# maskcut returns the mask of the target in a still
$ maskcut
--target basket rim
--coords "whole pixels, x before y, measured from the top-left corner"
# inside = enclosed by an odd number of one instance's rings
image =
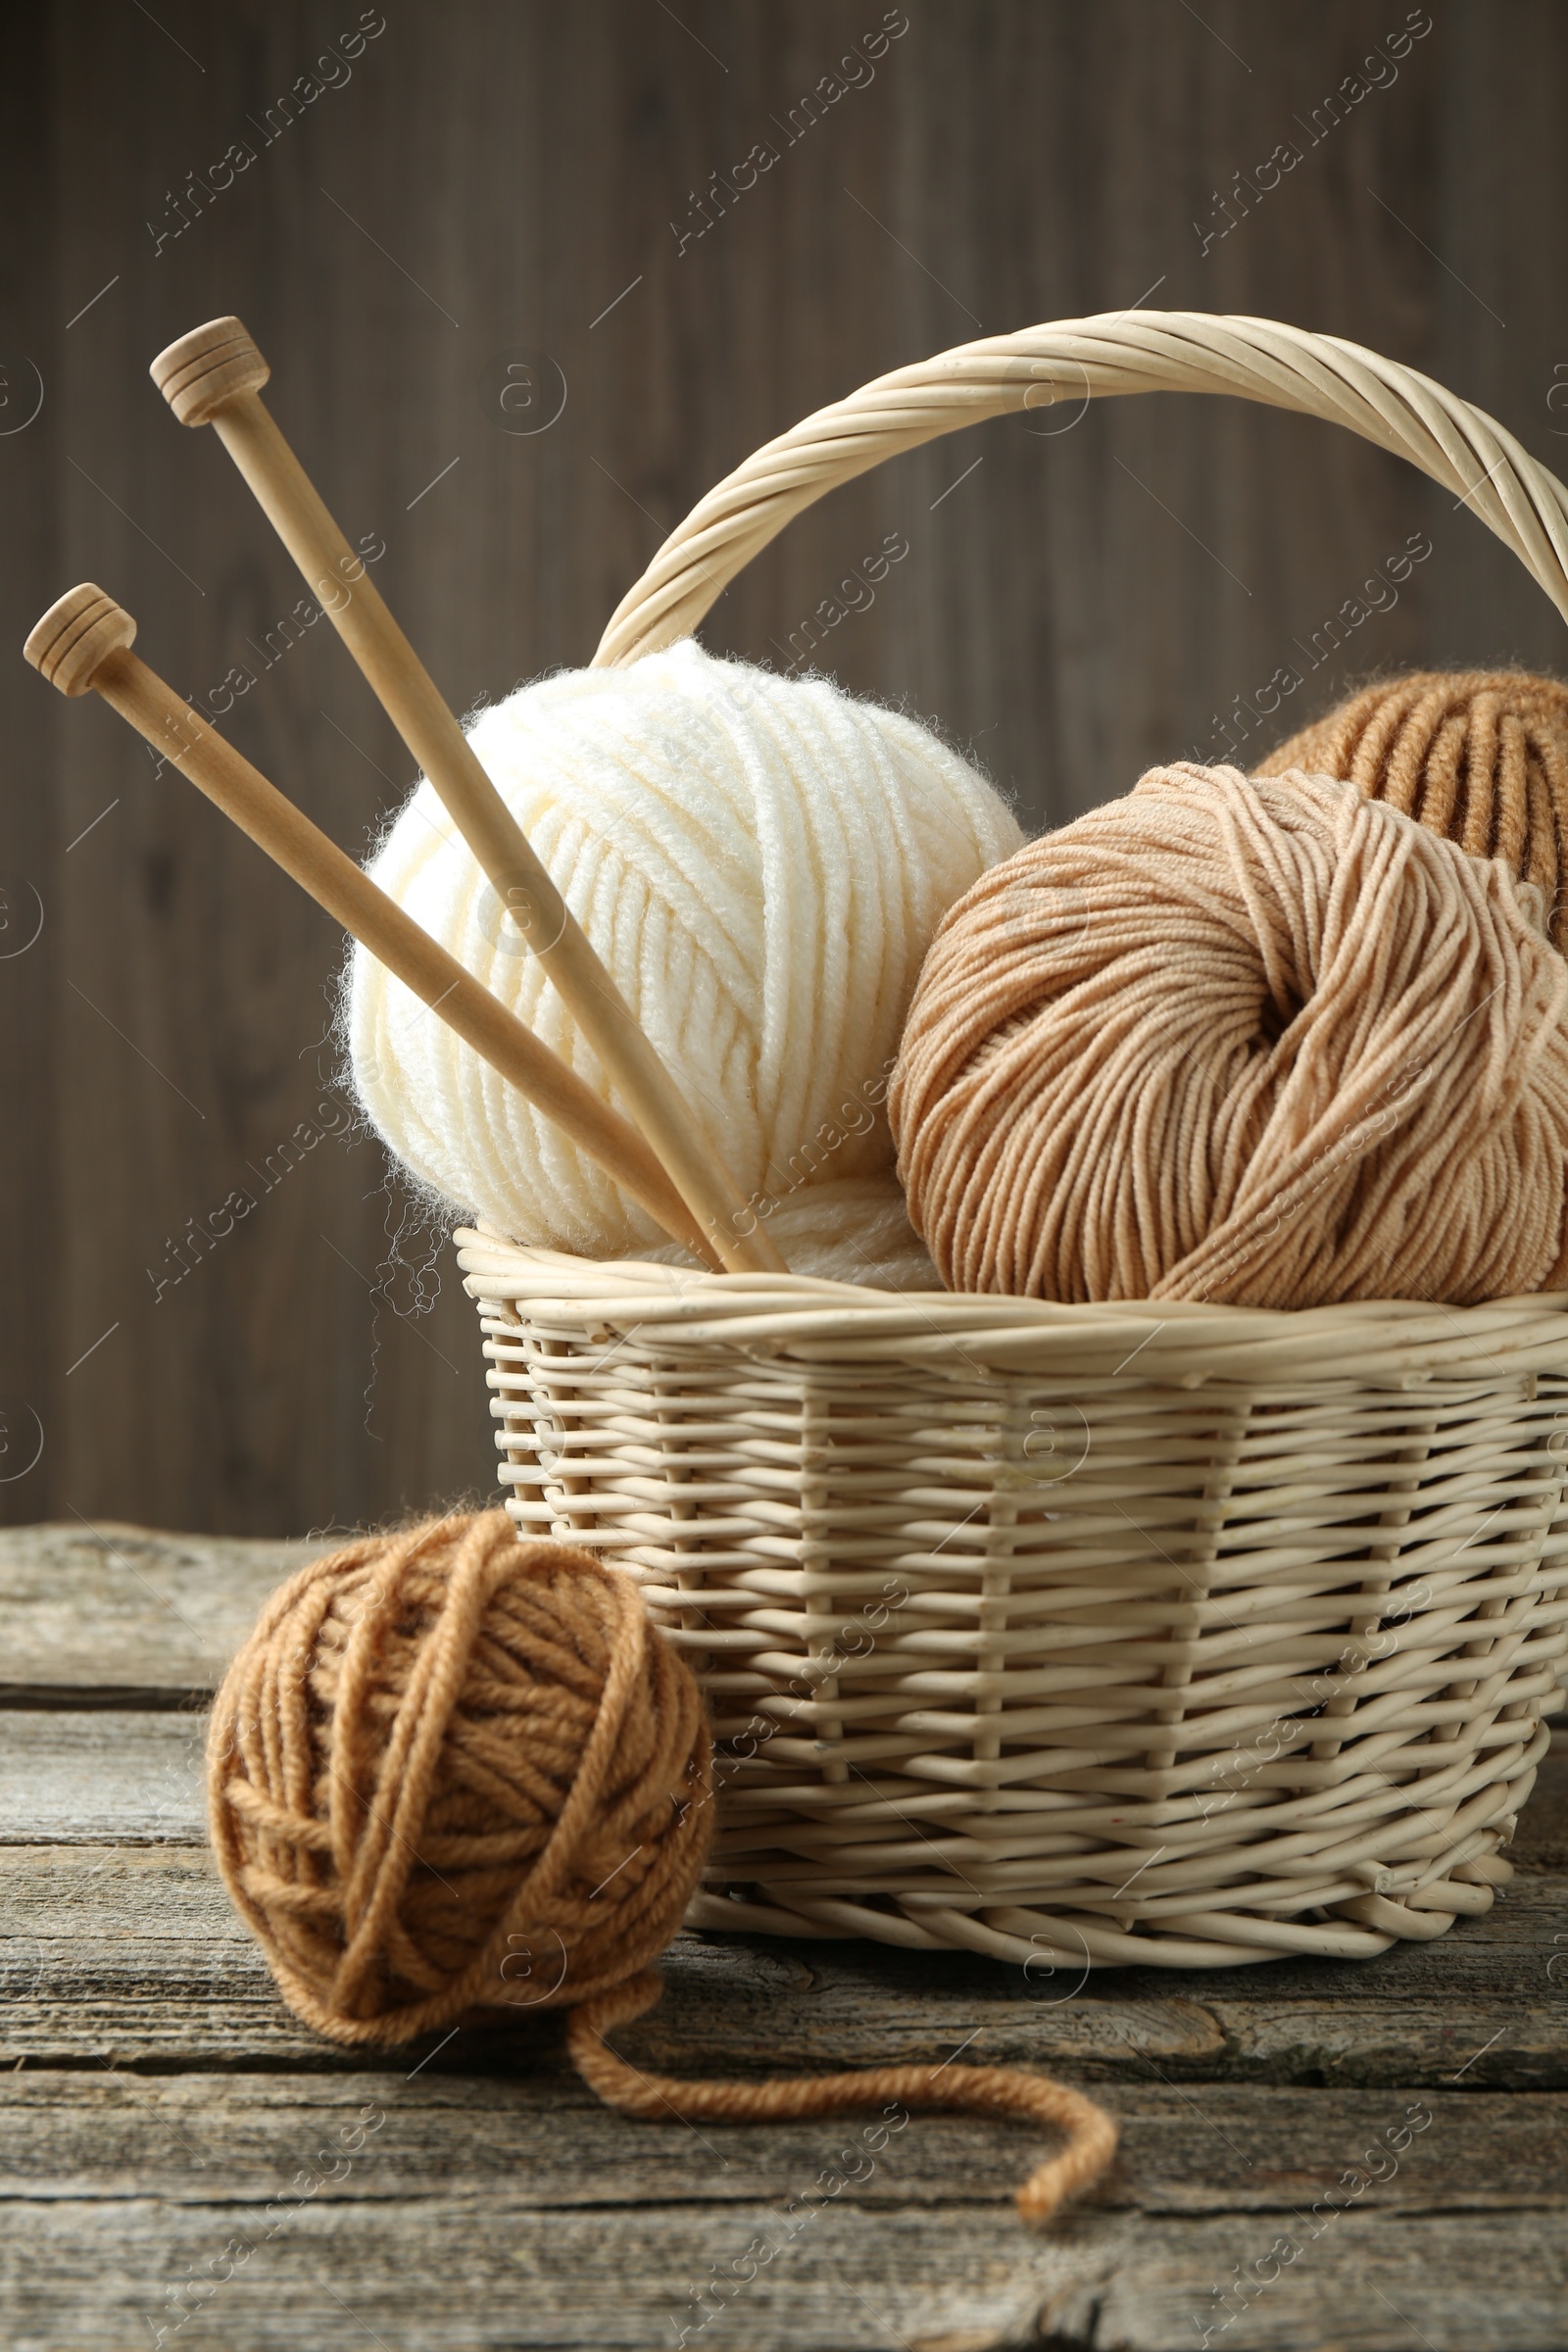
[[[1091,1379],[1128,1375],[1140,1385],[1195,1387],[1220,1381],[1328,1381],[1353,1388],[1406,1385],[1440,1376],[1494,1384],[1544,1372],[1568,1372],[1568,1290],[1508,1298],[1468,1306],[1398,1298],[1291,1310],[1189,1301],[1058,1302],[973,1293],[891,1291],[791,1274],[716,1274],[644,1258],[589,1259],[561,1250],[517,1244],[482,1225],[459,1228],[453,1236],[467,1292],[478,1301],[527,1308],[529,1320],[569,1330],[637,1332],[675,1352],[722,1349],[846,1364],[899,1361],[996,1372],[1070,1373]]]
[[[1041,323],[960,344],[879,376],[771,438],[712,487],[667,537],[609,619],[592,666],[625,664],[693,633],[739,571],[797,515],[820,497],[889,459],[969,425],[1040,405],[1165,390],[1240,397],[1332,421],[1406,461],[1448,489],[1515,554],[1561,614],[1568,619],[1568,489],[1496,419],[1420,371],[1351,341],[1248,314],[1137,308]]]

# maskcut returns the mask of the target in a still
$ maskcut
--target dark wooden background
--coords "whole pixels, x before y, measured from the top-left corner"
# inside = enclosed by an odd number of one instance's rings
[[[68,0],[13,20],[2,90],[0,599],[3,1154],[0,1512],[278,1534],[355,1521],[488,1483],[492,1458],[476,1333],[441,1234],[418,1230],[372,1143],[324,1139],[181,1284],[154,1297],[187,1218],[206,1219],[323,1099],[341,941],[327,922],[100,705],[63,703],[21,664],[25,628],[67,585],[95,577],[138,616],[146,658],[197,696],[256,655],[300,585],[213,436],[180,431],[146,378],[153,354],[210,315],[239,311],[273,364],[272,408],[349,531],[385,536],[378,581],[458,710],[551,666],[585,662],[613,604],[689,504],[757,443],[876,372],[982,332],[1136,303],[1264,314],[1356,338],[1425,368],[1496,414],[1550,465],[1568,461],[1567,200],[1568,15],[1552,0],[1432,0],[1432,29],[1267,198],[1203,250],[1223,191],[1268,157],[1407,15],[1403,1],[907,0],[907,31],[705,237],[677,246],[696,190],[742,159],[883,15],[878,0],[468,1],[439,9],[392,0],[351,73],[264,146],[265,113],[360,16],[353,0]],[[1564,662],[1555,616],[1470,516],[1395,462],[1322,426],[1225,402],[1109,403],[1055,436],[1001,423],[910,455],[799,521],[716,610],[710,642],[765,659],[889,528],[911,553],[822,652],[849,686],[912,698],[1046,823],[1126,789],[1152,760],[1225,748],[1224,718],[1416,531],[1434,555],[1287,708],[1304,718],[1354,677],[1393,663]],[[258,676],[229,732],[346,845],[361,851],[411,779],[407,757],[325,625]],[[519,352],[568,397],[548,430],[512,432],[499,396]],[[175,234],[178,191],[239,139],[257,160]]]

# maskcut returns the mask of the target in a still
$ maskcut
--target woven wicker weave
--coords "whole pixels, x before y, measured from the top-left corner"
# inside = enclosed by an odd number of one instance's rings
[[[1568,1296],[1457,1309],[1405,1300],[1285,1313],[1188,1304],[1077,1306],[583,1261],[464,1231],[459,1255],[482,1319],[512,1514],[526,1531],[564,1535],[624,1564],[705,1679],[719,1743],[720,1830],[694,1924],[976,1948],[1062,1980],[1097,1964],[1221,1966],[1288,1952],[1363,1956],[1487,1908],[1510,1868],[1498,1852],[1533,1783],[1568,1644]],[[888,455],[973,420],[1054,399],[1161,388],[1234,392],[1329,417],[1404,456],[1469,501],[1568,615],[1568,493],[1495,424],[1417,374],[1345,343],[1252,320],[1135,312],[979,342],[880,380],[767,446],[702,501],[617,612],[597,660],[627,662],[692,629],[731,576],[805,504]]]

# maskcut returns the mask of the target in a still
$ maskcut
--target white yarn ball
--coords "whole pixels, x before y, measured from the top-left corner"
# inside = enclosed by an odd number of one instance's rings
[[[917,972],[939,918],[981,873],[1021,842],[1011,811],[975,770],[919,724],[815,679],[794,680],[710,656],[689,639],[624,668],[562,673],[521,689],[478,718],[469,735],[475,752],[742,1188],[768,1209],[811,1183],[866,1178],[891,1168],[894,1154],[882,1102]],[[517,1241],[608,1257],[662,1241],[656,1223],[375,960],[357,948],[350,960],[347,1021],[354,1077],[364,1107],[391,1150],[425,1186]],[[595,1055],[509,918],[428,782],[420,781],[368,869],[389,894],[605,1099],[613,1100]]]

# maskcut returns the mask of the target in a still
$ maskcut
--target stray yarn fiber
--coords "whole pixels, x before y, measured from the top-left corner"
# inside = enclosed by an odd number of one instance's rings
[[[1568,945],[1568,911],[1562,900],[1568,880],[1568,687],[1552,679],[1516,670],[1410,673],[1369,686],[1277,748],[1255,772],[1267,778],[1298,768],[1341,778],[1483,858],[1499,858],[1544,893],[1553,944]]]
[[[910,994],[938,919],[978,874],[1022,839],[1009,809],[978,773],[920,725],[815,679],[793,680],[712,657],[689,639],[629,666],[564,673],[524,688],[475,721],[471,744],[760,1217],[808,1185],[889,1173],[894,1155],[883,1100]],[[367,1112],[392,1151],[424,1186],[515,1241],[609,1257],[664,1240],[644,1212],[362,949],[349,963],[347,1024],[355,1084]],[[427,783],[418,785],[368,868],[398,903],[607,1100],[603,1071]]]
[[[1348,785],[1298,772],[1271,782],[1186,764],[1149,772],[1131,794],[1028,846],[978,882],[943,922],[916,989],[889,1104],[912,1219],[949,1287],[1070,1300],[1188,1299],[1290,1308],[1386,1297],[1466,1303],[1558,1287],[1568,1275],[1564,1230],[1568,1128],[1568,965],[1547,944],[1540,892]]]
[[[476,2010],[570,2006],[567,2047],[583,2079],[610,2104],[648,2120],[770,2121],[899,2102],[1022,2117],[1062,2131],[1066,2144],[1016,2192],[1022,2218],[1041,2222],[1106,2168],[1117,2144],[1114,2123],[1082,2094],[1044,2077],[992,2067],[904,2066],[758,2083],[677,2081],[629,2066],[602,2036],[656,2004],[662,1986],[648,1965],[666,1945],[697,1886],[712,1833],[714,1785],[709,1731],[695,1678],[675,1647],[652,1626],[632,1579],[565,1544],[518,1541],[504,1510],[437,1518],[386,1536],[367,1536],[308,1566],[271,1595],[217,1696],[208,1739],[208,1811],[220,1871],[289,2006],[318,2032],[346,2044],[400,2044]]]

